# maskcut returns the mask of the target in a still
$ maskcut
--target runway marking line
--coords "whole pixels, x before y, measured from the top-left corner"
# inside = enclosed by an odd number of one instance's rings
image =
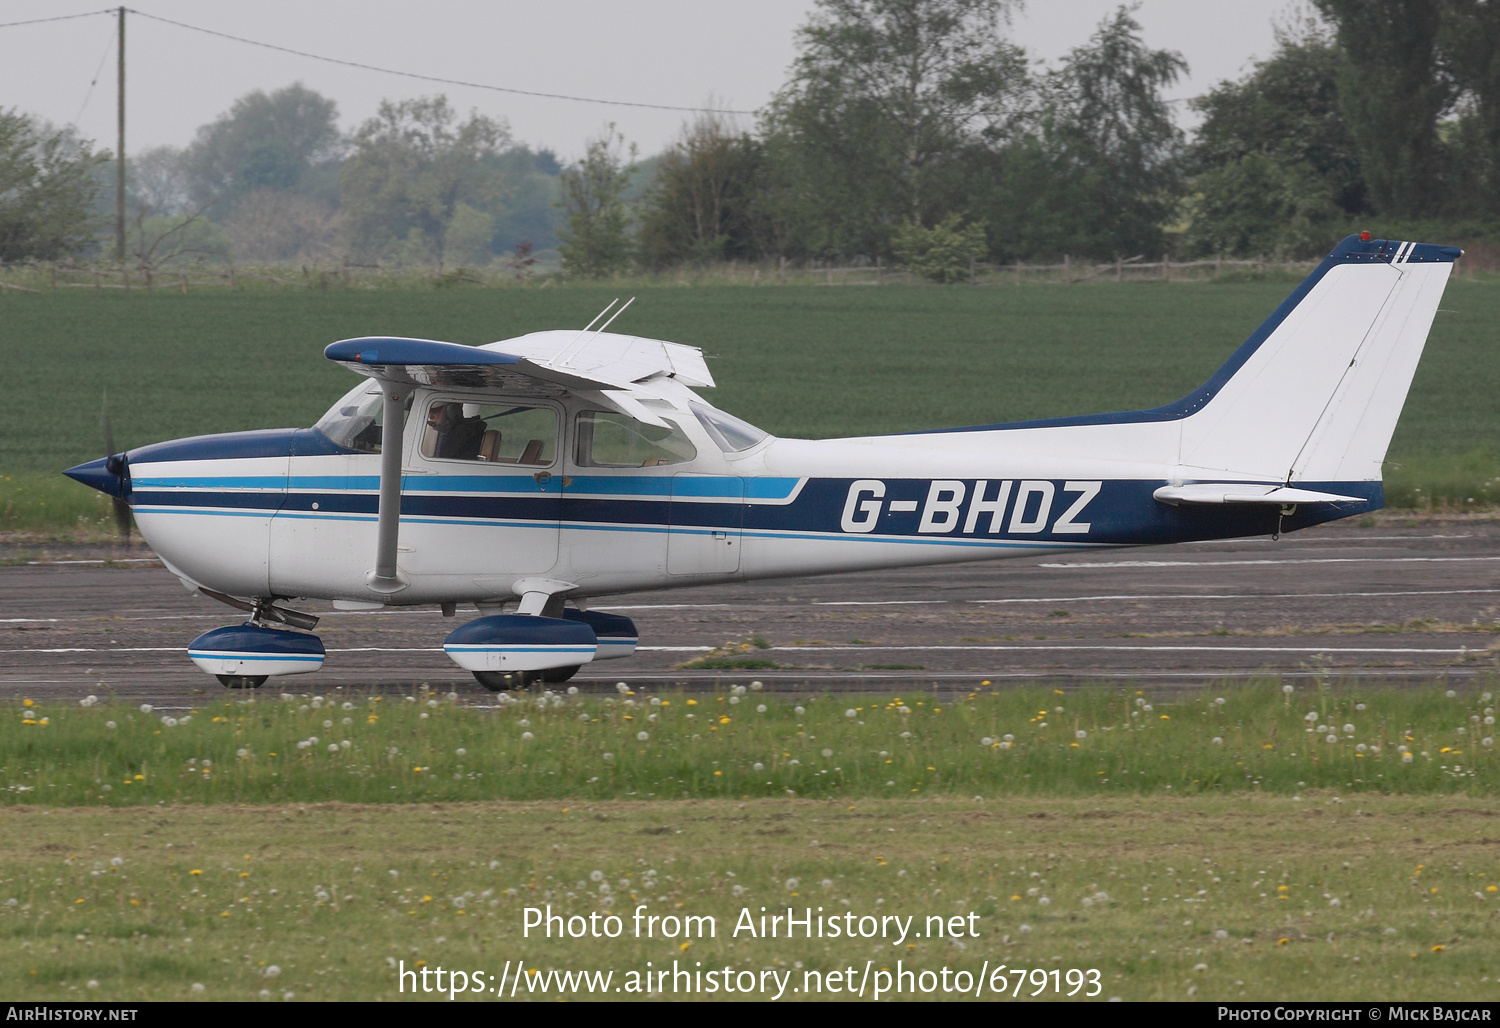
[[[1352,597],[1383,597],[1451,595],[1490,594],[1500,593],[1500,589],[1457,589],[1453,590],[1428,590],[1360,592],[1273,594],[1244,593],[1240,594],[1126,594],[1062,597],[987,599],[970,600],[965,602],[984,604],[1045,603],[1126,600],[1269,599],[1337,598]]]
[[[774,646],[769,651],[786,653],[948,651],[977,652],[1039,652],[1074,651],[1166,652],[1323,653],[1416,654],[1460,654],[1489,652],[1484,648],[1350,647],[1308,646],[1252,646],[1056,644],[1052,645],[968,645]],[[3,652],[39,654],[185,652],[186,646],[166,647],[70,648],[34,648],[7,650]],[[443,653],[442,647],[355,647],[327,649],[327,653]],[[712,646],[637,646],[637,652],[711,652]]]
[[[1223,566],[1276,565],[1376,562],[1479,562],[1500,561],[1500,556],[1477,556],[1473,557],[1348,557],[1326,558],[1255,559],[1210,561],[1129,561],[1041,563],[1033,566],[1048,568],[1085,568]]]

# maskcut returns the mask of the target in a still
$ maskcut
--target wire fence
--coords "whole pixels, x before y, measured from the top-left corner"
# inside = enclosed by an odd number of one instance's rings
[[[0,265],[0,295],[65,291],[176,293],[243,291],[427,290],[453,287],[482,288],[544,288],[594,284],[636,285],[831,286],[853,287],[923,285],[928,281],[909,269],[889,267],[880,262],[846,265],[783,261],[725,262],[626,273],[604,280],[572,279],[556,269],[511,266],[501,262],[481,267],[434,268],[405,265],[382,266],[345,261],[334,264],[217,265],[147,268],[73,262],[32,262]],[[1184,283],[1242,279],[1298,280],[1310,272],[1318,262],[1263,259],[1145,260],[1140,257],[1105,262],[1063,260],[1058,263],[973,263],[948,279],[978,287],[1145,282]],[[1457,263],[1458,276],[1494,278],[1484,269]]]

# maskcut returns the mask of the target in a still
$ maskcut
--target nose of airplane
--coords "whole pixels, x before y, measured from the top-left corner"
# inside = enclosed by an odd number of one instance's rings
[[[125,460],[124,454],[117,454],[98,459],[64,470],[64,474],[77,481],[114,497],[120,497],[123,491]]]

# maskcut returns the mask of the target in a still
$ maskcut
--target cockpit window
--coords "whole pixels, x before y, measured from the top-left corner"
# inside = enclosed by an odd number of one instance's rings
[[[690,408],[702,426],[720,449],[727,453],[737,453],[752,447],[769,437],[767,433],[722,411],[700,404],[692,403]]]
[[[550,464],[556,459],[557,415],[553,408],[510,403],[484,404],[438,398],[427,409],[427,423],[422,436],[421,451],[424,457],[537,466]]]
[[[680,428],[669,422],[667,428],[652,426],[616,412],[585,411],[579,414],[576,422],[577,434],[576,463],[584,467],[651,467],[683,463],[693,460],[697,454],[696,448]]]
[[[314,427],[338,446],[369,453],[381,453],[383,410],[383,397],[378,384],[366,381],[354,387],[327,412]],[[410,411],[412,397],[408,397],[406,409]]]

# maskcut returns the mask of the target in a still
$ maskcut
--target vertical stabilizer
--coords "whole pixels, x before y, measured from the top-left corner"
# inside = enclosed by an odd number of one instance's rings
[[[1179,403],[1200,402],[1202,406],[1181,421],[1179,463],[1190,477],[1245,476],[1290,482],[1376,481],[1454,260],[1462,253],[1455,248],[1352,237],[1343,242],[1198,394]]]

